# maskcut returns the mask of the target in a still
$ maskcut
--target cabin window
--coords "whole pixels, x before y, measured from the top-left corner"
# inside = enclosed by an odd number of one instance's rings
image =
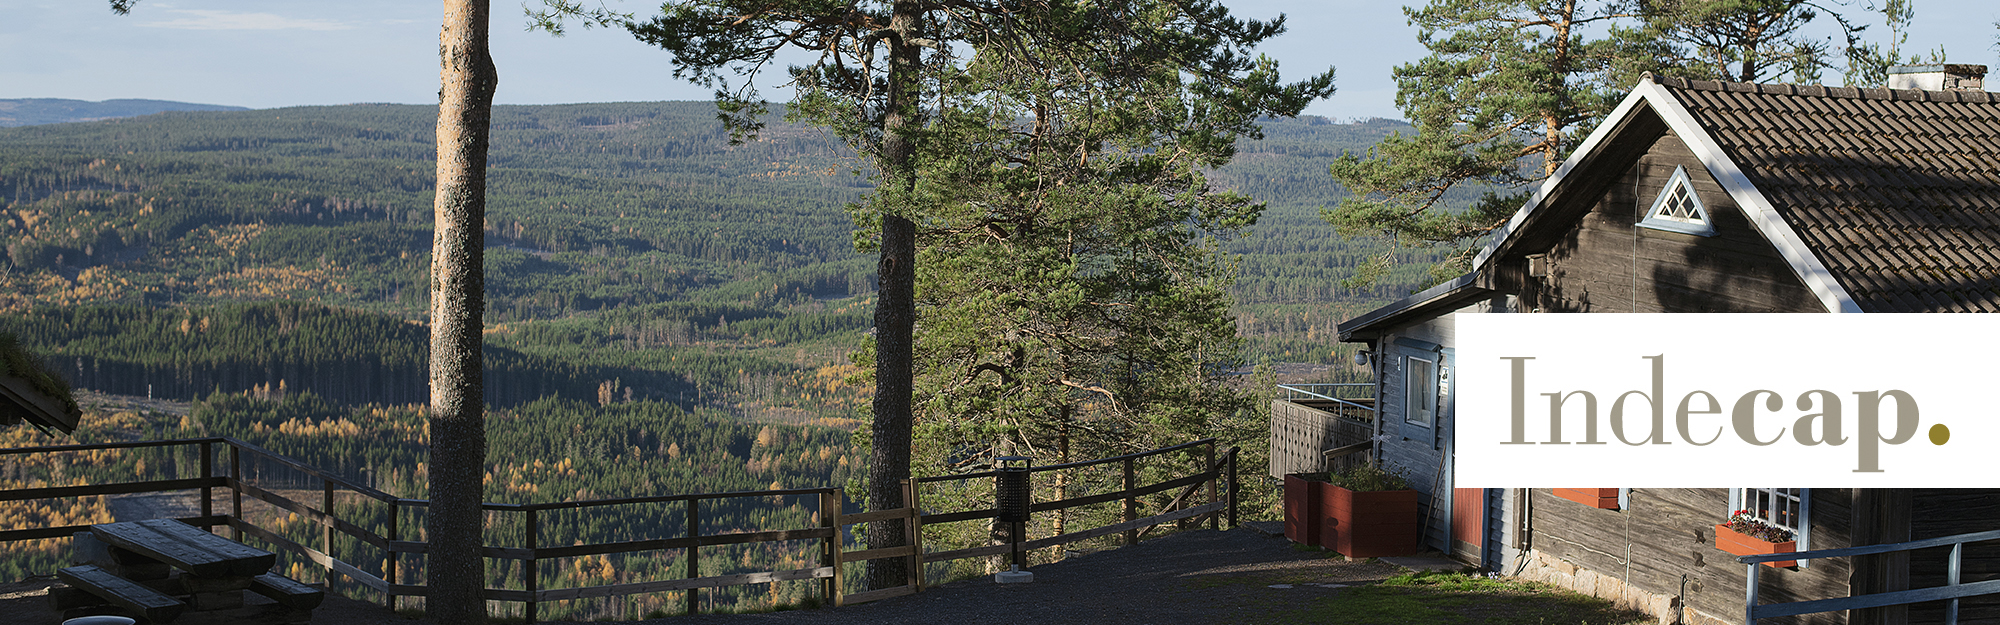
[[[1654,229],[1703,236],[1712,236],[1715,232],[1708,213],[1698,197],[1684,168],[1677,166],[1672,177],[1655,200],[1639,226]]]
[[[1438,385],[1436,362],[1413,356],[1409,356],[1405,371],[1405,403],[1406,421],[1411,424],[1431,428],[1437,411]]]
[[[1770,524],[1793,532],[1799,552],[1809,550],[1811,498],[1809,488],[1733,488],[1731,492],[1731,501],[1728,515],[1733,515],[1735,510],[1749,510],[1752,514]],[[1798,565],[1805,567],[1808,561],[1801,560]]]

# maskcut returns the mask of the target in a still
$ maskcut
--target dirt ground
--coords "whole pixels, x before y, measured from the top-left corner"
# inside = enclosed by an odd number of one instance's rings
[[[1247,528],[1225,531],[1190,531],[1034,568],[1033,583],[1000,585],[985,577],[928,588],[920,594],[849,607],[754,614],[675,617],[634,622],[663,625],[722,625],[764,623],[794,623],[827,625],[893,623],[949,623],[956,625],[1035,623],[1048,625],[1173,623],[1179,625],[1246,622],[1261,611],[1340,591],[1342,587],[1370,583],[1401,573],[1403,568],[1377,561],[1351,562],[1321,552],[1294,550],[1287,541]],[[33,580],[0,586],[0,623],[30,625],[61,622],[46,593],[53,580]],[[320,625],[397,625],[416,622],[377,605],[329,595],[325,604],[314,612],[313,623]]]

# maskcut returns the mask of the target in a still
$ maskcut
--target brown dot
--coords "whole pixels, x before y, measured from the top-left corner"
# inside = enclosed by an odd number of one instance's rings
[[[1944,445],[1950,439],[1950,431],[1944,424],[1935,424],[1929,431],[1929,439],[1935,445]]]

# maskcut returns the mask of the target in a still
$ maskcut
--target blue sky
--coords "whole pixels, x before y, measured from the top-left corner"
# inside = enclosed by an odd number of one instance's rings
[[[261,108],[362,102],[435,103],[437,84],[436,42],[440,4],[403,0],[142,0],[130,16],[113,16],[106,0],[0,0],[0,98],[157,99]],[[1340,120],[1396,116],[1391,68],[1424,55],[1397,2],[1223,0],[1239,16],[1258,18],[1287,14],[1291,31],[1263,47],[1289,75],[1301,76],[1337,67],[1339,93],[1306,111]],[[578,29],[564,39],[524,31],[521,3],[503,0],[495,3],[494,52],[501,75],[498,103],[511,104],[708,99],[708,91],[671,78],[665,53],[634,41],[625,33]],[[2000,65],[1993,40],[2000,4],[1971,0],[1918,0],[1910,47],[1927,50],[1943,44],[1952,62]],[[640,12],[655,5],[650,0],[605,0],[611,7]],[[1868,0],[1847,0],[1849,13],[1863,18]],[[783,89],[766,89],[767,96],[783,99]],[[1882,36],[1879,24],[1868,34]]]

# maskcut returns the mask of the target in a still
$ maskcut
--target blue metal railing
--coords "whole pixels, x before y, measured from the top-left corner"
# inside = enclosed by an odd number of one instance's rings
[[[1759,619],[1805,614],[1908,604],[1946,599],[1946,625],[1954,625],[1958,622],[1959,598],[2000,593],[2000,580],[1960,583],[1962,554],[1965,543],[2000,539],[2000,530],[1994,530],[1897,543],[1798,552],[1739,556],[1736,560],[1747,565],[1745,625],[1755,625]],[[1948,546],[1952,547],[1948,563],[1946,586],[1887,592],[1828,599],[1758,605],[1759,573],[1763,562],[1860,556]]]

